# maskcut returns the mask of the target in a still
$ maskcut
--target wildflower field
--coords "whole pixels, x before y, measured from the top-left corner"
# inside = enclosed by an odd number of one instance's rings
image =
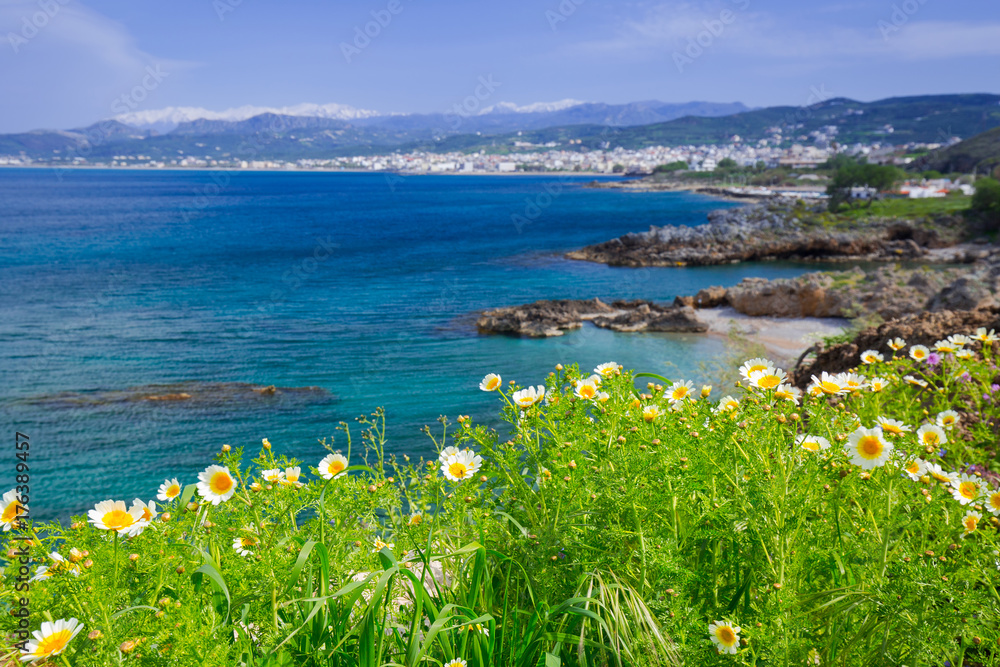
[[[558,366],[539,386],[524,386],[487,374],[478,388],[495,394],[503,424],[498,430],[461,417],[427,430],[440,456],[427,462],[386,456],[384,414],[378,410],[322,446],[313,461],[289,461],[266,439],[251,451],[224,446],[197,479],[170,479],[143,500],[94,499],[93,509],[66,525],[18,525],[21,504],[16,488],[2,497],[5,559],[1,660],[68,665],[233,665],[258,666],[423,665],[452,667],[560,665],[1000,665],[1000,465],[997,461],[1000,393],[996,335],[981,329],[925,347],[896,339],[861,354],[854,372],[816,377],[804,393],[788,384],[784,373],[764,358],[745,362],[738,386],[721,391],[604,364],[592,370]],[[29,600],[31,621],[14,615]]]

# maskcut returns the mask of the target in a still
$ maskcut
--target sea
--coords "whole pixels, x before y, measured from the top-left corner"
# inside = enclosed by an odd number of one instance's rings
[[[647,299],[666,302],[709,285],[734,285],[746,276],[789,277],[810,269],[807,265],[776,263],[708,267],[618,268],[563,258],[566,251],[659,224],[700,225],[708,212],[735,204],[691,193],[639,193],[586,187],[594,176],[448,176],[369,173],[259,172],[0,168],[0,440],[0,492],[15,487],[17,432],[29,437],[30,510],[34,520],[68,519],[104,499],[151,499],[167,477],[191,484],[225,443],[255,456],[264,437],[281,453],[314,467],[326,452],[320,440],[347,449],[340,422],[352,425],[356,455],[360,441],[357,417],[384,407],[388,454],[432,457],[435,449],[421,427],[440,429],[437,417],[468,415],[477,422],[500,426],[498,396],[477,389],[482,375],[493,372],[524,385],[541,383],[556,364],[577,364],[588,370],[603,362],[697,381],[702,363],[724,353],[725,339],[703,335],[613,332],[589,326],[552,339],[527,339],[477,334],[476,314],[484,309],[558,298]]]

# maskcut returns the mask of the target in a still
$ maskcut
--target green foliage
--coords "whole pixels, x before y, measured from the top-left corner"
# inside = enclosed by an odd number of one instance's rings
[[[13,591],[19,563],[9,559],[1,595],[8,608],[28,594],[33,613],[48,620],[77,618],[86,626],[58,659],[69,665],[243,665],[256,667],[358,665],[446,665],[461,658],[470,666],[802,665],[1000,665],[1000,577],[997,560],[1000,494],[997,490],[995,345],[985,330],[978,341],[957,341],[935,366],[889,350],[855,374],[825,378],[803,397],[780,381],[784,375],[762,362],[762,375],[743,369],[739,397],[712,402],[686,382],[602,364],[593,374],[561,365],[545,379],[544,394],[495,385],[500,421],[491,426],[460,417],[428,432],[439,457],[428,461],[386,456],[383,412],[360,418],[364,460],[328,480],[317,467],[297,481],[294,462],[277,455],[269,443],[248,463],[240,449],[216,457],[236,481],[235,493],[213,506],[192,483],[130,537],[100,529],[83,518],[3,534],[5,551],[32,539],[31,574],[49,568],[27,593]],[[878,433],[885,460],[858,459],[857,438],[884,418],[899,419],[907,428]],[[709,635],[709,623],[732,626],[732,654],[719,654]],[[936,444],[917,435],[918,426],[944,424]],[[973,482],[979,497],[959,502],[962,480]],[[0,626],[5,635],[17,628],[18,619],[4,614]],[[341,424],[349,459],[352,430]]]
[[[895,184],[905,178],[905,173],[897,167],[890,165],[877,165],[864,162],[849,162],[839,161],[826,193],[830,195],[829,206],[830,211],[837,212],[845,203],[851,209],[859,200],[852,198],[852,188],[868,188],[879,194],[891,190]],[[871,206],[875,196],[867,198],[867,205]],[[837,156],[838,160],[844,156]]]
[[[972,199],[972,210],[985,216],[994,222],[1000,224],[1000,181],[990,178],[982,178],[977,180],[975,185],[976,189]]]
[[[723,158],[717,165],[716,169],[720,171],[728,171],[732,170],[737,169],[739,165],[731,158]]]
[[[670,163],[659,165],[653,169],[653,173],[670,173],[685,170],[689,167],[685,161],[678,160]]]

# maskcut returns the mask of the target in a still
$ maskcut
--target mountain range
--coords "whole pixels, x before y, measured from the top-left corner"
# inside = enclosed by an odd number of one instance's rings
[[[467,151],[518,152],[528,145],[553,145],[575,150],[729,143],[737,135],[744,144],[767,139],[786,145],[817,140],[892,144],[947,143],[954,137],[967,138],[1000,125],[1000,94],[964,94],[892,98],[868,103],[838,97],[803,107],[769,107],[751,110],[739,103],[689,102],[681,105],[650,101],[618,105],[567,101],[523,107],[501,104],[467,111],[463,106],[437,114],[383,114],[341,105],[302,105],[257,113],[262,108],[246,107],[217,113],[193,108],[174,108],[110,119],[85,128],[0,135],[0,155],[28,157],[36,161],[60,163],[78,156],[97,162],[123,155],[141,156],[155,160],[172,160],[188,156],[213,160],[317,159],[398,151]],[[163,124],[177,124],[165,133],[155,128]]]
[[[167,133],[183,125],[200,121],[218,121],[224,123],[236,123],[267,114],[300,118],[304,117],[355,122],[361,126],[396,127],[436,129],[443,133],[487,131],[512,131],[576,123],[622,125],[634,125],[667,121],[688,115],[723,116],[748,110],[742,103],[721,103],[695,102],[672,104],[656,101],[648,101],[617,105],[590,103],[570,99],[524,105],[503,102],[482,107],[477,98],[471,102],[458,103],[444,112],[424,114],[385,113],[338,104],[321,105],[308,103],[287,107],[242,106],[218,112],[196,107],[170,107],[163,109],[132,112],[115,116],[115,120],[136,129]]]

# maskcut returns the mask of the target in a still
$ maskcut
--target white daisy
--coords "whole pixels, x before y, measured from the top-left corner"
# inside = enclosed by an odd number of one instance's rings
[[[10,531],[12,528],[19,527],[19,517],[26,514],[28,510],[27,506],[21,503],[21,499],[15,488],[4,494],[0,500],[0,521],[4,532]]]
[[[927,465],[921,458],[916,458],[904,465],[904,470],[912,481],[919,481],[927,472]]]
[[[591,400],[596,398],[599,392],[598,385],[589,379],[578,383],[575,390],[575,395],[579,398],[586,400]]]
[[[253,536],[246,536],[244,537],[237,537],[233,539],[232,547],[238,554],[245,557],[253,554],[252,548],[259,544],[259,540]]]
[[[472,478],[482,465],[482,458],[474,453],[470,450],[464,450],[456,454],[451,456],[442,464],[441,468],[442,472],[446,478],[452,481],[457,482]]]
[[[325,479],[331,479],[340,476],[348,466],[348,459],[339,453],[330,453],[320,461],[318,467],[321,476]]]
[[[501,376],[491,373],[485,376],[479,384],[479,388],[484,391],[497,391],[502,385],[502,381]]]
[[[671,404],[676,404],[692,397],[694,389],[692,381],[677,381],[672,385],[667,393],[667,397]]]
[[[845,451],[850,455],[852,464],[860,466],[863,470],[870,470],[883,465],[888,461],[894,448],[892,444],[884,440],[882,429],[877,427],[870,429],[860,427],[851,434],[845,444]]]
[[[84,627],[75,617],[68,619],[60,619],[53,622],[43,621],[40,630],[32,632],[34,639],[27,641],[20,658],[24,662],[40,660],[61,654],[65,650],[69,643]]]
[[[824,437],[806,434],[796,436],[795,443],[799,445],[804,449],[813,452],[817,452],[829,449],[831,445],[828,440]]]
[[[710,638],[719,653],[737,654],[740,642],[739,632],[741,632],[741,627],[722,621],[717,621],[709,625],[709,630]]]
[[[168,502],[180,496],[182,490],[182,486],[176,478],[175,478],[164,481],[159,487],[157,495],[157,500],[164,502]]]
[[[218,505],[222,502],[228,501],[235,493],[238,484],[227,467],[212,465],[198,475],[197,490],[204,499],[214,505]]]
[[[860,356],[861,361],[866,364],[870,364],[884,361],[884,356],[876,350],[867,350],[862,352]]]
[[[144,511],[137,505],[133,504],[132,508],[127,509],[124,501],[105,500],[96,504],[94,509],[88,511],[89,522],[99,529],[103,530],[116,531],[122,534],[128,534],[135,524],[140,521]]]
[[[924,424],[916,431],[916,437],[921,445],[935,447],[945,444],[948,442],[945,432],[941,427],[934,424]]]
[[[941,412],[936,416],[935,423],[939,426],[943,428],[949,429],[953,427],[958,423],[960,418],[957,412],[953,410],[946,410]]]
[[[970,504],[979,499],[985,489],[985,485],[982,479],[974,476],[963,473],[956,479],[952,481],[952,495],[960,504],[965,505]]]
[[[739,368],[741,376],[745,380],[749,380],[751,373],[774,368],[773,362],[763,358],[754,358],[744,362],[744,364]]]
[[[598,365],[594,370],[595,373],[605,378],[609,378],[618,375],[620,372],[620,366],[615,362],[608,362]]]
[[[511,398],[513,402],[522,409],[526,409],[543,400],[545,393],[545,387],[540,384],[537,388],[531,386],[513,393]]]

